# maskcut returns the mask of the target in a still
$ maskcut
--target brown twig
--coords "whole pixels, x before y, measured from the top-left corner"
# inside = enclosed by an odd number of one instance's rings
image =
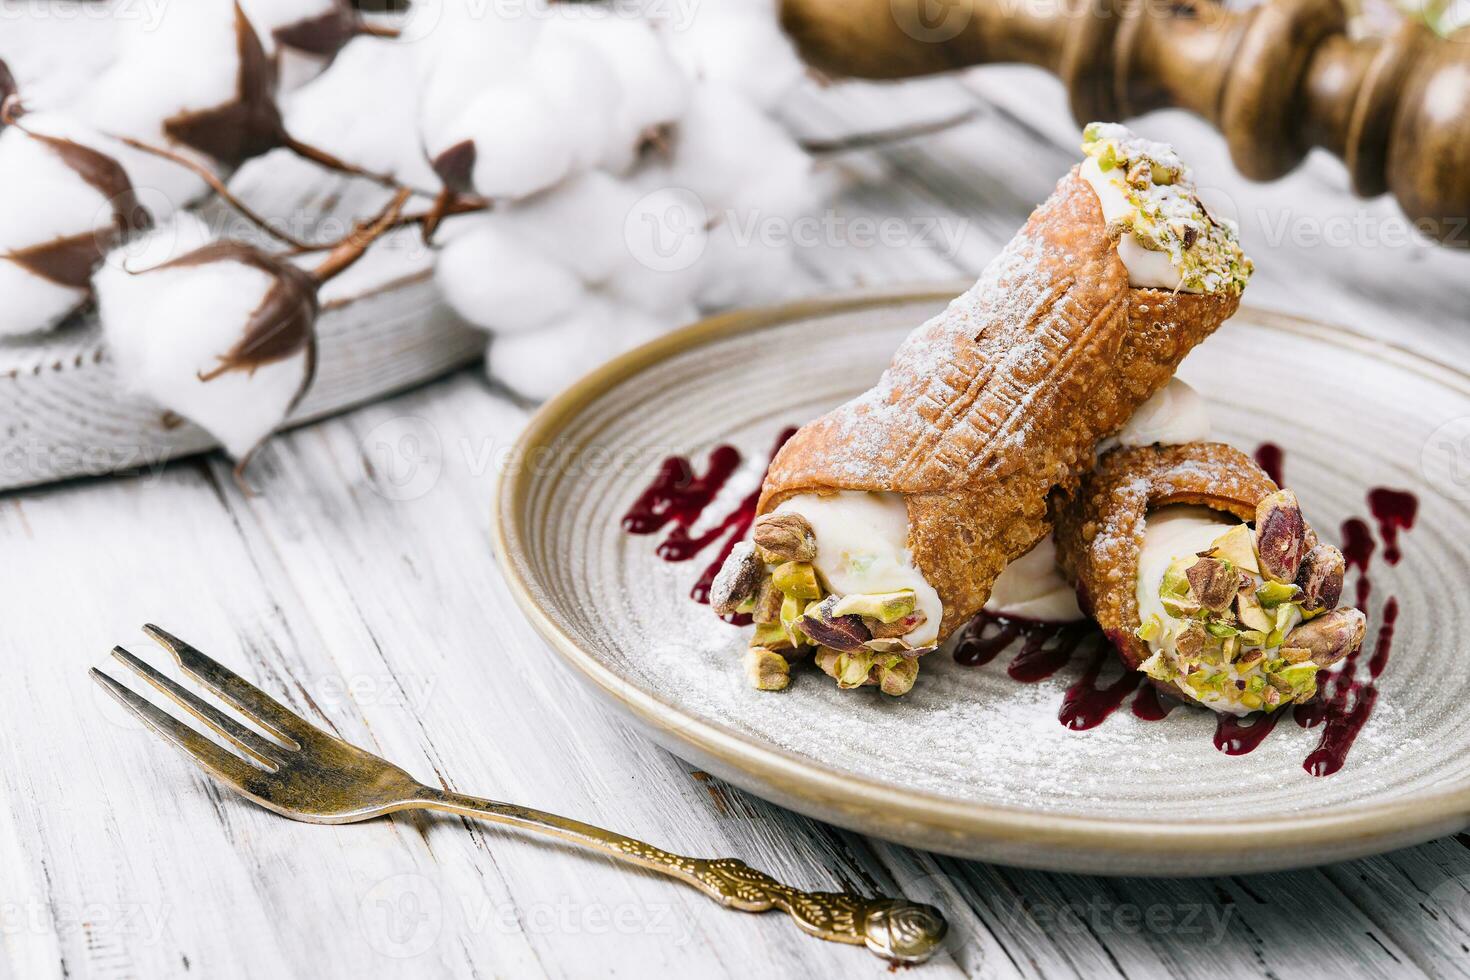
[[[301,157],[330,170],[367,179],[391,189],[397,189],[402,186],[393,176],[372,171],[346,161],[318,147],[300,141],[283,131],[279,135],[280,145]]]
[[[383,229],[383,233],[417,225],[428,227],[431,221],[436,223],[445,218],[465,214],[477,213],[490,210],[493,203],[477,198],[455,197],[438,212],[433,208],[427,211],[398,216]],[[336,241],[312,245],[305,248],[292,250],[292,254],[304,254],[332,250],[346,244],[360,232],[355,229]],[[429,233],[426,238],[426,243],[433,236]]]
[[[366,36],[387,39],[398,39],[401,35],[401,30],[395,27],[373,23],[364,19],[359,21],[359,34]]]
[[[369,222],[357,224],[352,232],[338,244],[311,273],[319,284],[328,281],[346,270],[363,256],[371,245],[391,228],[400,217],[402,208],[413,192],[407,188],[400,188],[376,218]]]
[[[313,250],[314,246],[282,230],[272,227],[268,220],[257,213],[232,193],[220,178],[206,166],[180,153],[126,136],[116,136],[119,141],[135,149],[162,158],[188,169],[205,181],[212,191],[221,197],[230,207],[270,236],[296,249],[307,251]]]
[[[938,133],[966,124],[979,116],[979,108],[970,108],[950,118],[889,129],[856,134],[829,140],[803,140],[800,144],[805,151],[814,156],[828,156],[880,147]]]

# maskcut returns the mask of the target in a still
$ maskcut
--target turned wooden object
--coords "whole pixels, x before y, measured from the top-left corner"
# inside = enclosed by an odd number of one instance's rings
[[[1223,133],[1239,171],[1255,180],[1277,179],[1296,167],[1312,147],[1324,147],[1346,163],[1355,192],[1368,197],[1391,191],[1418,229],[1448,245],[1470,246],[1470,28],[1447,40],[1408,19],[1392,36],[1351,40],[1340,0],[1273,0],[1253,8],[1230,12],[1207,0],[1183,3],[1166,0],[782,0],[782,23],[810,64],[833,75],[891,80],[989,63],[1024,63],[1046,68],[1064,81],[1077,122],[1121,120],[1159,108],[1180,107],[1202,116]]]

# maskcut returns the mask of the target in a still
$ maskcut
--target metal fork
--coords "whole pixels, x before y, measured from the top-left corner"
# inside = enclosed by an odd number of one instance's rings
[[[673,854],[632,838],[539,810],[459,794],[422,784],[402,769],[317,728],[250,683],[185,642],[150,624],[143,631],[169,651],[183,670],[271,737],[254,732],[119,646],[111,654],[241,752],[235,755],[94,667],[90,675],[146,725],[185,752],[210,775],[264,807],[295,820],[327,824],[356,823],[403,810],[430,809],[502,823],[574,843],[690,884],[726,907],[749,912],[784,910],[804,932],[825,940],[865,946],[878,956],[901,963],[923,963],[937,950],[948,928],[945,919],[934,906],[883,897],[866,898],[852,893],[808,892],[788,886],[734,858],[702,859]]]

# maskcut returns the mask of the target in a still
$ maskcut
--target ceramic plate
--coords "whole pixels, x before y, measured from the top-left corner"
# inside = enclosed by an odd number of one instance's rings
[[[749,690],[740,665],[747,632],[721,622],[689,596],[706,565],[719,557],[721,524],[755,488],[776,437],[870,386],[906,333],[942,308],[952,292],[913,291],[832,300],[720,317],[680,331],[611,363],[544,407],[530,425],[500,486],[495,533],[504,567],[526,613],[555,650],[596,690],[671,751],[739,786],[814,817],[899,842],[957,855],[1060,870],[1137,874],[1194,874],[1277,869],[1361,856],[1459,831],[1470,819],[1470,577],[1470,376],[1349,331],[1245,309],[1188,358],[1179,373],[1207,397],[1218,437],[1250,451],[1267,442],[1283,448],[1284,483],[1298,492],[1310,521],[1331,541],[1373,551],[1368,571],[1350,570],[1346,597],[1363,594],[1371,625],[1353,689],[1320,724],[1286,714],[1248,755],[1221,751],[1239,741],[1203,709],[1178,706],[1160,721],[1139,717],[1131,693],[1101,724],[1075,731],[1059,721],[1068,691],[1107,687],[1120,672],[1110,663],[1094,678],[1087,646],[1047,678],[1023,684],[1011,676],[1012,650],[979,667],[961,665],[946,649],[927,656],[913,693],[893,700],[868,689],[844,693],[815,670],[797,671],[787,692]],[[733,464],[735,457],[741,461],[684,535],[629,534],[620,523],[671,456],[687,457],[696,476]],[[1325,776],[1308,770],[1330,768],[1354,727],[1360,727],[1339,771]]]

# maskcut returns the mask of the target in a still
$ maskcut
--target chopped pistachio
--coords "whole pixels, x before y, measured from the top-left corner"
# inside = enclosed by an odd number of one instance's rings
[[[771,649],[757,646],[748,649],[745,659],[745,668],[748,680],[755,689],[769,691],[777,691],[785,689],[789,683],[790,666],[786,659]]]
[[[1255,543],[1261,575],[1270,580],[1285,583],[1294,583],[1302,560],[1305,542],[1306,526],[1296,495],[1291,490],[1279,490],[1264,498],[1257,504],[1255,526]]]
[[[1259,574],[1259,567],[1251,530],[1246,524],[1239,524],[1215,540],[1212,545],[1210,557],[1226,560],[1241,570],[1253,574]]]
[[[851,594],[841,597],[833,607],[832,612],[833,616],[852,615],[875,618],[881,623],[888,624],[899,620],[913,612],[916,604],[916,594],[911,588],[895,592],[878,594]]]
[[[877,667],[879,688],[885,694],[891,696],[900,696],[909,692],[914,685],[918,670],[918,660],[906,657],[899,656],[888,658]]]
[[[1190,594],[1204,608],[1217,612],[1228,609],[1238,590],[1238,573],[1232,562],[1207,557],[1200,558],[1186,570],[1186,575],[1190,584]]]
[[[816,599],[821,597],[822,591],[818,583],[814,567],[808,562],[791,562],[780,564],[773,572],[772,578],[777,588],[790,597],[801,599]]]
[[[861,686],[867,682],[873,661],[873,654],[855,651],[842,653],[838,658],[836,679],[840,688],[853,688]]]
[[[1264,647],[1268,634],[1259,630],[1243,630],[1238,634],[1238,638],[1241,643],[1248,646],[1257,647]]]
[[[1161,603],[1166,612],[1176,619],[1193,619],[1202,612],[1203,608],[1199,603],[1189,599],[1170,596],[1161,596]]]
[[[1261,606],[1268,609],[1273,609],[1282,603],[1290,601],[1296,598],[1301,590],[1293,584],[1266,581],[1257,588],[1255,595]]]
[[[1138,669],[1150,677],[1162,681],[1169,681],[1173,679],[1174,673],[1172,667],[1165,658],[1162,651],[1156,651],[1154,654],[1140,664]]]
[[[1210,635],[1221,639],[1234,637],[1238,635],[1240,631],[1235,627],[1224,623],[1216,622],[1205,623],[1205,629]]]
[[[1248,588],[1243,588],[1238,591],[1236,602],[1236,609],[1240,623],[1250,630],[1268,633],[1274,628],[1274,617],[1268,615],[1254,592]]]
[[[756,522],[753,532],[754,543],[770,560],[783,562],[788,561],[809,562],[817,556],[817,547],[812,527],[806,519],[795,513],[768,514]]]
[[[780,621],[784,595],[775,586],[771,579],[766,578],[763,582],[752,612],[754,621],[761,624],[770,623],[776,623]]]
[[[1196,562],[1194,558],[1186,556],[1175,560],[1166,570],[1162,580],[1160,591],[1161,596],[1175,596],[1182,597],[1188,594],[1190,585],[1187,575],[1187,569]]]
[[[791,634],[780,622],[765,624],[757,624],[752,640],[752,646],[776,650],[793,648],[795,644]]]
[[[1137,638],[1145,642],[1153,642],[1161,636],[1163,631],[1163,623],[1157,615],[1151,615],[1149,621],[1139,626],[1135,631]]]

